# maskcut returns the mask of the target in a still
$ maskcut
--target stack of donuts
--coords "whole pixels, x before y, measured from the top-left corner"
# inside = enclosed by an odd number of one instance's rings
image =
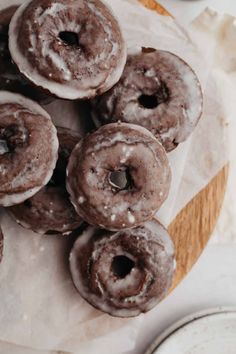
[[[168,197],[171,181],[171,171],[168,160],[168,153],[189,137],[200,119],[203,103],[201,87],[198,78],[189,65],[176,55],[156,48],[141,48],[129,53],[118,22],[108,7],[100,0],[31,0],[18,7],[11,7],[1,12],[0,21],[0,205],[6,208],[18,224],[40,234],[70,235],[72,232],[78,236],[71,251],[69,261],[71,274],[75,287],[83,298],[96,308],[115,316],[126,317],[135,316],[152,308],[164,297],[171,285],[175,269],[174,247],[168,232],[154,216]],[[94,128],[83,137],[70,129],[55,127],[45,105],[56,98],[63,100],[88,100]],[[2,236],[0,232],[0,257],[2,254]]]

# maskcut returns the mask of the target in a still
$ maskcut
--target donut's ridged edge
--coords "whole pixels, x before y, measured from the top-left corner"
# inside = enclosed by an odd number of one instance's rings
[[[122,54],[120,58],[120,62],[116,69],[113,70],[112,74],[108,75],[105,81],[101,86],[97,88],[84,91],[79,91],[78,89],[74,89],[70,87],[65,84],[61,84],[54,82],[42,77],[37,71],[33,69],[27,60],[22,54],[19,48],[17,41],[17,33],[16,28],[19,20],[24,11],[32,0],[28,0],[20,6],[16,11],[11,20],[9,27],[9,48],[12,59],[17,66],[23,76],[35,86],[40,88],[41,90],[59,98],[64,99],[72,100],[81,99],[90,99],[107,91],[116,84],[119,80],[123,72],[126,63],[127,55],[127,50],[126,45],[123,34],[118,21],[116,17],[108,5],[103,3],[108,9],[111,14],[119,26],[122,38]],[[31,75],[29,74],[29,70],[27,70],[27,66],[30,66]],[[43,85],[46,81],[47,85]]]
[[[80,234],[74,244],[69,256],[69,263],[72,280],[75,287],[78,292],[83,299],[87,301],[90,305],[97,309],[106,313],[113,317],[118,317],[122,318],[135,317],[141,314],[149,311],[162,301],[165,297],[169,290],[173,281],[174,276],[176,267],[175,252],[175,248],[172,240],[167,230],[156,218],[155,218],[144,223],[145,224],[153,222],[157,223],[159,228],[161,228],[161,231],[165,233],[165,237],[160,233],[161,240],[165,243],[166,247],[165,248],[166,252],[172,261],[169,271],[172,272],[165,290],[162,295],[158,298],[148,302],[148,306],[144,310],[140,309],[120,309],[116,308],[111,311],[108,310],[108,306],[104,304],[102,306],[98,306],[92,301],[88,297],[87,291],[83,291],[83,280],[79,273],[75,274],[72,267],[76,265],[76,253],[80,243],[88,243],[93,236],[96,227],[90,225]]]
[[[52,149],[52,156],[54,156],[51,163],[48,167],[46,176],[40,185],[21,193],[17,193],[0,197],[0,205],[7,207],[17,204],[19,204],[23,202],[31,197],[35,194],[44,186],[48,183],[53,173],[54,168],[55,168],[58,156],[58,152],[59,144],[57,136],[57,132],[56,128],[53,123],[50,116],[39,104],[34,101],[19,94],[12,93],[7,91],[0,91],[0,105],[6,103],[18,103],[23,106],[29,107],[30,109],[34,108],[35,112],[43,116],[48,119],[51,123],[52,139],[51,143]]]

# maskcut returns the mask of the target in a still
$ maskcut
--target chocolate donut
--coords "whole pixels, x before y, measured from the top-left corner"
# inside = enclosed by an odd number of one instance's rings
[[[9,46],[12,57],[19,69],[29,80],[60,98],[71,99],[78,99],[91,98],[108,90],[118,81],[122,73],[126,60],[126,47],[117,21],[106,6],[99,0],[79,0],[75,1],[61,0],[33,0],[22,5],[15,14],[11,22],[9,31],[10,37]]]
[[[17,67],[12,61],[8,46],[8,33],[9,25],[10,21],[18,6],[12,6],[0,11],[0,90],[5,90],[17,93],[20,93],[24,95],[40,102],[46,103],[53,99],[47,95],[37,88],[31,85],[28,81],[24,79]]]
[[[124,123],[114,123],[104,126],[81,141],[75,148],[70,157],[67,170],[67,189],[71,197],[71,200],[80,216],[90,224],[111,230],[116,230],[134,227],[152,218],[166,198],[169,191],[171,176],[170,168],[164,148],[150,132],[142,127]]]
[[[57,127],[57,130],[59,142],[59,155],[56,167],[52,177],[48,184],[32,197],[21,204],[10,207],[9,210],[19,224],[36,232],[42,234],[67,234],[79,227],[82,221],[69,200],[69,197],[65,187],[66,172],[66,168],[70,154],[74,147],[80,139],[79,134],[69,129]]]
[[[111,232],[93,227],[88,227],[78,238],[74,245],[70,255],[70,268],[74,284],[81,296],[93,306],[113,316],[122,317],[129,317],[136,316],[153,308],[165,295],[171,285],[175,268],[174,251],[174,247],[170,237],[166,229],[156,220],[152,220],[147,222],[140,226],[133,229],[116,232]]]
[[[43,186],[47,184],[51,177],[56,164],[58,152],[58,141],[55,127],[52,123],[50,116],[36,103],[22,96],[4,91],[0,91],[0,205],[9,206],[20,203],[37,193]]]
[[[1,263],[3,256],[4,239],[4,238],[1,227],[0,225],[0,263]]]
[[[139,53],[134,55],[129,55],[125,69],[119,83],[108,92],[102,96],[97,98],[93,101],[93,116],[96,124],[99,125],[119,121],[140,125],[151,131],[160,140],[167,151],[173,150],[180,143],[186,140],[192,132],[197,124],[202,113],[203,105],[203,98],[200,84],[196,75],[189,65],[176,55],[165,51],[146,49]]]

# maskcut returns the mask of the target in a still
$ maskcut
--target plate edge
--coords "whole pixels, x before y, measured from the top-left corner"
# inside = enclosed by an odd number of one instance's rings
[[[159,335],[156,338],[147,349],[143,354],[154,354],[154,350],[158,349],[158,348],[168,337],[181,328],[194,321],[201,318],[210,316],[223,313],[236,313],[236,306],[216,306],[218,307],[209,308],[187,315],[173,324],[168,327]]]

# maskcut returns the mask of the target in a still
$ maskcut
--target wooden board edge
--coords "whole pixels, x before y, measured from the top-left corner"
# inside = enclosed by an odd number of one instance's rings
[[[177,268],[176,273],[171,290],[172,291],[176,286],[185,276],[190,270],[197,260],[208,242],[213,232],[217,222],[224,199],[229,170],[229,163],[227,163],[215,177],[209,182],[207,186],[194,197],[181,211],[170,225],[168,229],[174,243],[176,250],[176,256]],[[202,210],[204,210],[204,214],[203,216]],[[190,222],[190,220],[194,220],[194,222]]]

